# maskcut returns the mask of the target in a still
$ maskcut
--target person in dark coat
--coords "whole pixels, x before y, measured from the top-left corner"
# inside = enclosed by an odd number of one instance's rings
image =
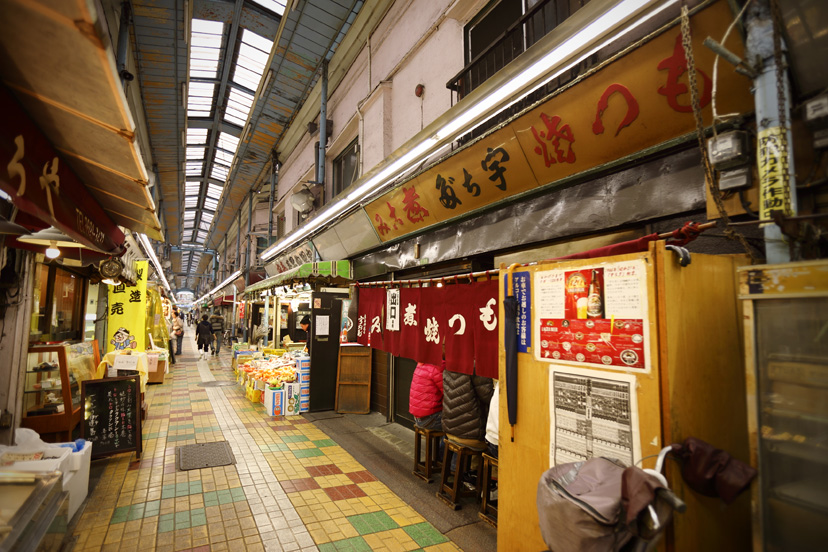
[[[442,426],[447,438],[451,440],[478,450],[487,450],[487,444],[485,440],[488,413],[493,393],[493,379],[444,370],[443,375],[443,403]]]
[[[197,347],[201,352],[198,360],[206,359],[209,355],[209,350],[213,335],[212,332],[212,326],[207,315],[205,313],[202,317],[202,321],[197,325],[196,330]]]

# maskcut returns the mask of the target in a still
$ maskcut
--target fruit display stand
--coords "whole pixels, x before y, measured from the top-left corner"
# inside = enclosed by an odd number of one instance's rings
[[[72,439],[72,432],[80,421],[81,413],[80,382],[96,378],[96,370],[99,360],[97,340],[74,344],[38,345],[29,347],[24,385],[23,398],[24,413],[21,426],[34,430],[46,441],[67,441]]]

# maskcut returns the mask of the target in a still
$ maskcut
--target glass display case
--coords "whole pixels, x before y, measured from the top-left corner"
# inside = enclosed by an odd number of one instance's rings
[[[748,370],[747,374],[749,415],[753,462],[760,475],[754,489],[754,550],[772,551],[793,550],[803,551],[823,550],[828,536],[828,277],[828,263],[823,261],[743,269],[741,285],[745,306]]]
[[[79,422],[81,414],[81,403],[80,382],[95,378],[100,359],[96,340],[81,343],[31,346],[29,347],[23,392],[23,413],[22,426],[38,432],[45,441],[72,441],[72,432]]]

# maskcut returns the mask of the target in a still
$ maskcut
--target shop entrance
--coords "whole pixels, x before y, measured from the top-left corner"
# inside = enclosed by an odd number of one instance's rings
[[[342,304],[342,295],[322,292],[314,292],[311,301],[311,331],[310,354],[311,358],[310,387],[310,399],[309,410],[313,412],[329,410],[333,410],[335,405],[339,344],[339,333]]]
[[[399,424],[412,429],[414,425],[414,418],[409,412],[409,398],[410,388],[416,366],[416,361],[402,357],[394,357],[394,421]]]

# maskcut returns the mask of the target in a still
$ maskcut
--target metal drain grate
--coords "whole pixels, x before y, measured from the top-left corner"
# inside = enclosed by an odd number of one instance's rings
[[[179,471],[216,467],[235,464],[235,459],[228,441],[203,443],[176,447],[176,466]]]
[[[204,387],[225,387],[237,385],[237,383],[233,381],[210,381],[198,383],[199,386]]]

